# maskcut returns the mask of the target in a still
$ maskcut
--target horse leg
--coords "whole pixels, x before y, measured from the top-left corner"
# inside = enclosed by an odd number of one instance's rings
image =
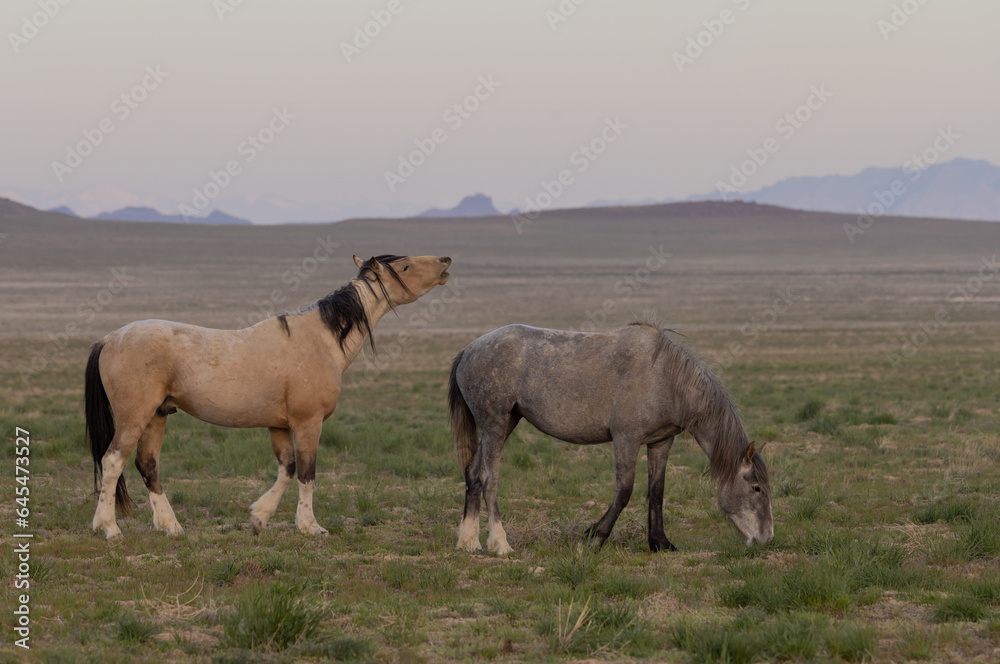
[[[135,464],[149,492],[154,525],[159,531],[164,531],[169,535],[182,535],[183,531],[164,493],[159,480],[159,460],[167,418],[164,414],[157,412],[147,425],[138,442]]]
[[[250,507],[251,511],[250,524],[252,530],[255,535],[260,533],[277,508],[283,494],[294,478],[296,469],[295,450],[291,433],[288,429],[269,428],[272,447],[278,461],[278,472],[277,479],[273,486],[254,503]]]
[[[488,527],[487,548],[499,555],[505,555],[513,551],[507,542],[505,530],[502,525],[498,503],[499,473],[501,453],[506,436],[502,438],[496,438],[493,443],[488,445],[484,443],[480,475],[488,518]]]
[[[482,486],[480,479],[480,472],[483,462],[483,445],[481,444],[474,457],[464,471],[466,486],[466,496],[463,517],[459,527],[459,534],[456,548],[471,551],[483,549],[479,539],[479,521]]]
[[[615,437],[614,442],[614,448],[616,479],[616,485],[615,494],[611,505],[599,521],[586,530],[586,535],[596,547],[601,547],[610,534],[615,523],[621,512],[629,502],[633,489],[636,463],[641,442]]]
[[[121,536],[121,532],[116,522],[115,507],[115,495],[117,482],[123,471],[126,461],[136,445],[145,428],[145,423],[137,425],[134,421],[129,423],[120,423],[117,427],[113,438],[102,459],[102,481],[98,504],[92,524],[93,530],[103,529],[107,539],[113,539]]]
[[[480,445],[473,459],[465,470],[465,476],[467,489],[464,513],[459,529],[459,540],[456,548],[474,551],[482,548],[479,539],[480,496],[484,496],[488,513],[489,523],[487,547],[501,555],[511,552],[500,518],[497,500],[498,490],[500,455],[505,442],[522,417],[514,409],[502,419],[482,417],[484,421],[489,419],[493,421],[481,427],[482,435]]]
[[[295,459],[299,489],[299,498],[296,514],[296,525],[303,534],[321,535],[328,534],[328,531],[320,526],[315,519],[312,501],[315,477],[315,467],[319,440],[322,427],[322,419],[317,419],[310,422],[292,426],[292,433],[294,437]]]
[[[671,437],[661,441],[647,445],[648,478],[648,541],[651,552],[657,552],[662,550],[677,551],[676,547],[667,539],[664,532],[662,511],[666,464],[674,438]]]

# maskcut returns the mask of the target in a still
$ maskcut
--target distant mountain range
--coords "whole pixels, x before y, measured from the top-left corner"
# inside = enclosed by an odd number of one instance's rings
[[[189,223],[219,225],[251,225],[250,221],[232,216],[218,210],[214,211],[206,217],[196,217],[189,220],[180,215],[165,215],[151,208],[145,207],[127,207],[119,210],[98,215],[89,219],[146,222],[177,223]],[[44,211],[4,198],[0,198],[0,215],[14,217],[40,214]],[[61,206],[43,212],[45,212],[80,218],[73,210],[65,206]]]
[[[738,199],[799,209],[834,212],[857,213],[859,209],[866,211],[884,209],[884,215],[1000,221],[1000,168],[987,161],[958,158],[948,162],[934,165],[921,170],[915,168],[869,168],[850,176],[792,177],[753,192],[733,194],[725,197],[730,200]],[[693,197],[688,200],[715,200],[724,198],[717,193]]]
[[[227,214],[219,210],[215,210],[206,217],[198,217],[186,218],[181,215],[165,215],[152,208],[139,206],[129,206],[115,211],[102,213],[92,218],[102,220],[136,221],[142,222],[181,223],[195,223],[215,225],[252,225],[250,221]],[[58,208],[51,211],[63,211]],[[63,210],[69,209],[63,206]]]
[[[413,216],[428,208],[428,204],[402,201],[363,201],[347,204],[327,202],[306,202],[275,194],[263,192],[259,193],[222,196],[213,201],[215,207],[237,218],[263,224],[292,223],[326,223],[352,218],[400,218]],[[54,209],[86,218],[93,218],[108,211],[131,207],[143,207],[174,212],[178,210],[178,200],[163,195],[132,191],[114,185],[102,184],[80,189],[49,191],[4,186],[0,182],[0,197],[20,201],[39,209]]]
[[[252,225],[251,221],[227,214],[219,210],[215,210],[206,217],[193,217],[189,219],[179,215],[166,215],[152,208],[143,206],[130,206],[109,212],[104,212],[88,218],[102,220],[173,223],[194,223],[214,225]],[[69,206],[58,206],[47,211],[76,217],[80,217]]]
[[[919,170],[912,168],[868,168],[854,175],[839,175],[792,177],[754,191],[730,194],[724,197],[717,192],[688,197],[688,201],[723,200],[741,200],[806,210],[853,213],[882,205],[888,215],[1000,221],[1000,168],[987,161],[958,158]],[[465,197],[453,208],[430,208],[409,202],[395,201],[381,202],[363,201],[346,205],[330,203],[304,203],[273,194],[240,195],[220,198],[214,202],[229,213],[217,210],[196,223],[221,224],[274,223],[325,223],[351,218],[470,217],[503,214],[488,195],[481,193]],[[78,191],[53,193],[16,189],[0,189],[0,195],[65,214],[96,218],[179,223],[185,220],[179,215],[169,215],[156,211],[176,209],[176,202],[157,195],[135,193],[110,185],[101,185]],[[599,199],[581,207],[622,207],[672,202],[670,198],[648,198],[643,200]]]
[[[448,209],[432,208],[416,215],[417,218],[467,217],[489,216],[500,215],[500,211],[496,209],[490,197],[480,193],[463,198],[455,207]]]

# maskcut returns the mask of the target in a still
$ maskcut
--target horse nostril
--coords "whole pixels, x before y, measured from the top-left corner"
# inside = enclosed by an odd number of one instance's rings
[[[439,260],[444,263],[445,263],[446,266],[451,264],[453,260],[449,257],[441,257]]]

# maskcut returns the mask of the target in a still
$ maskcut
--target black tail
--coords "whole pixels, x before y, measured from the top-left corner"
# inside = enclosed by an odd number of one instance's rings
[[[472,460],[478,449],[479,444],[475,419],[461,391],[457,381],[457,371],[464,353],[464,349],[454,359],[450,375],[448,400],[451,420],[451,427],[460,464],[464,472]]]
[[[102,342],[97,342],[92,348],[85,372],[85,401],[86,433],[90,439],[94,465],[95,492],[100,492],[102,471],[102,460],[115,435],[115,425],[110,403],[100,375],[99,360],[104,346]],[[123,516],[128,516],[134,503],[127,492],[124,474],[117,481],[115,499],[116,507],[121,510]]]

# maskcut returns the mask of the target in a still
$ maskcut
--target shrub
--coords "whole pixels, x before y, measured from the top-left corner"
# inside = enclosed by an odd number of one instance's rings
[[[116,626],[116,633],[117,639],[123,643],[130,644],[138,644],[147,642],[156,634],[160,632],[159,628],[147,621],[130,613],[121,616],[117,621]]]
[[[818,400],[810,400],[801,407],[797,412],[795,416],[797,421],[802,422],[810,421],[817,417],[824,408],[824,403]]]
[[[222,622],[229,646],[254,650],[283,650],[315,633],[320,623],[327,614],[327,610],[313,606],[302,597],[302,591],[294,586],[277,584],[261,589],[257,589],[237,600],[233,614]]]
[[[874,657],[877,633],[875,629],[871,627],[854,625],[849,623],[843,623],[828,631],[824,639],[825,644],[830,654],[849,662],[858,662]]]

